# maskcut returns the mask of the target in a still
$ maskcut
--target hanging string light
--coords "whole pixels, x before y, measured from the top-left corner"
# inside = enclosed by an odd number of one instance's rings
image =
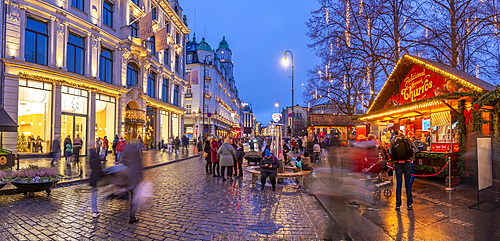
[[[466,33],[469,34],[470,30],[470,22],[468,18],[466,21]]]
[[[370,68],[371,64],[369,61],[367,64],[367,84],[369,87],[370,83]]]
[[[350,47],[350,37],[349,33],[350,21],[350,5],[348,0],[346,3],[346,27],[345,34],[347,46]]]
[[[477,15],[475,15],[474,19],[475,31],[477,34],[478,28],[477,19]]]
[[[330,46],[330,53],[332,56],[333,52],[333,44],[331,41]]]
[[[359,15],[360,17],[363,11],[363,0],[360,1],[359,10]]]
[[[371,31],[370,20],[368,17],[367,22],[367,30],[368,38],[371,38]]]
[[[344,89],[346,89],[346,75],[342,76],[344,77],[343,83],[344,87],[343,85]]]
[[[328,74],[329,82],[332,83],[333,81],[331,78],[331,74]]]
[[[321,73],[322,73],[320,69],[318,72],[320,80],[321,82],[321,76],[322,78]]]
[[[405,31],[406,29],[406,16],[404,16],[403,24],[404,28]]]
[[[337,48],[339,48],[339,37],[337,35]]]
[[[476,78],[479,78],[479,65],[476,65]]]
[[[329,24],[329,11],[327,7],[325,7],[326,13],[326,24]]]
[[[495,35],[499,34],[498,33],[498,31],[497,33],[499,26],[498,28],[497,16],[494,16],[494,23]]]

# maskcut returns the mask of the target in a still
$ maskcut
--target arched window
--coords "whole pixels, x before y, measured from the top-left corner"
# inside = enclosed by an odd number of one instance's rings
[[[127,66],[127,85],[128,87],[137,85],[138,84],[139,68],[137,65],[137,64],[130,62]]]

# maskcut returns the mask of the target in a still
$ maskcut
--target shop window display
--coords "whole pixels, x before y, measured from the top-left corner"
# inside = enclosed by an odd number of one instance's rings
[[[116,101],[114,97],[104,95],[96,94],[96,105],[95,134],[96,138],[99,137],[102,139],[105,135],[110,140],[114,138],[115,134],[115,117]]]
[[[160,141],[162,138],[165,142],[168,141],[169,135],[169,113],[165,111],[161,111],[160,122]]]
[[[148,106],[147,108],[146,115],[146,130],[144,140],[146,145],[152,148],[154,148],[155,143],[155,119],[156,109]]]
[[[80,151],[80,155],[86,155],[87,135],[87,130],[88,122],[87,124],[88,102],[88,91],[80,89],[70,87],[66,86],[62,86],[61,91],[61,136],[65,137],[69,135],[72,140],[74,140],[78,134],[84,143]]]
[[[177,114],[172,114],[172,134],[174,138],[179,136],[180,134],[180,128],[179,130],[180,125],[179,120],[180,122],[179,115]]]
[[[19,123],[17,148],[19,153],[43,153],[50,152],[51,116],[51,106],[52,84],[36,81],[20,80],[18,107],[18,125]]]

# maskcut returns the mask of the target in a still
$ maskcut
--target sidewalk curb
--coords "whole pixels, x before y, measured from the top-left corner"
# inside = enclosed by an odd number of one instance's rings
[[[69,181],[65,181],[57,183],[56,184],[53,188],[65,187],[70,186],[76,185],[83,184],[88,182],[90,178],[84,178],[86,179],[73,180]],[[193,158],[201,156],[201,154],[197,154],[199,155],[196,155],[167,162],[160,163],[144,167],[143,166],[143,170],[146,170],[166,165],[172,164],[183,161]],[[15,188],[12,189],[0,190],[0,196],[5,195],[11,195],[15,194],[22,193],[19,189]]]
[[[307,184],[307,182],[304,182],[304,186],[309,190],[308,194],[314,197],[320,205],[320,206],[325,212],[336,226],[340,227],[343,232],[343,234],[347,241],[352,241],[352,239],[342,226],[340,224],[338,221],[328,209],[326,206],[317,195],[313,192],[311,190]]]

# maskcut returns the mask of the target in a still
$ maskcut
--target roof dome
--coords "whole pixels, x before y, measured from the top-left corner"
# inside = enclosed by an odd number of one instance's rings
[[[212,50],[211,46],[206,42],[204,37],[203,37],[201,42],[199,43],[198,48],[199,49],[200,49],[204,50],[209,51],[211,52]]]
[[[225,49],[229,49],[229,47],[227,41],[225,40],[225,36],[223,36],[223,38],[221,42],[220,41],[218,49],[225,48]]]

